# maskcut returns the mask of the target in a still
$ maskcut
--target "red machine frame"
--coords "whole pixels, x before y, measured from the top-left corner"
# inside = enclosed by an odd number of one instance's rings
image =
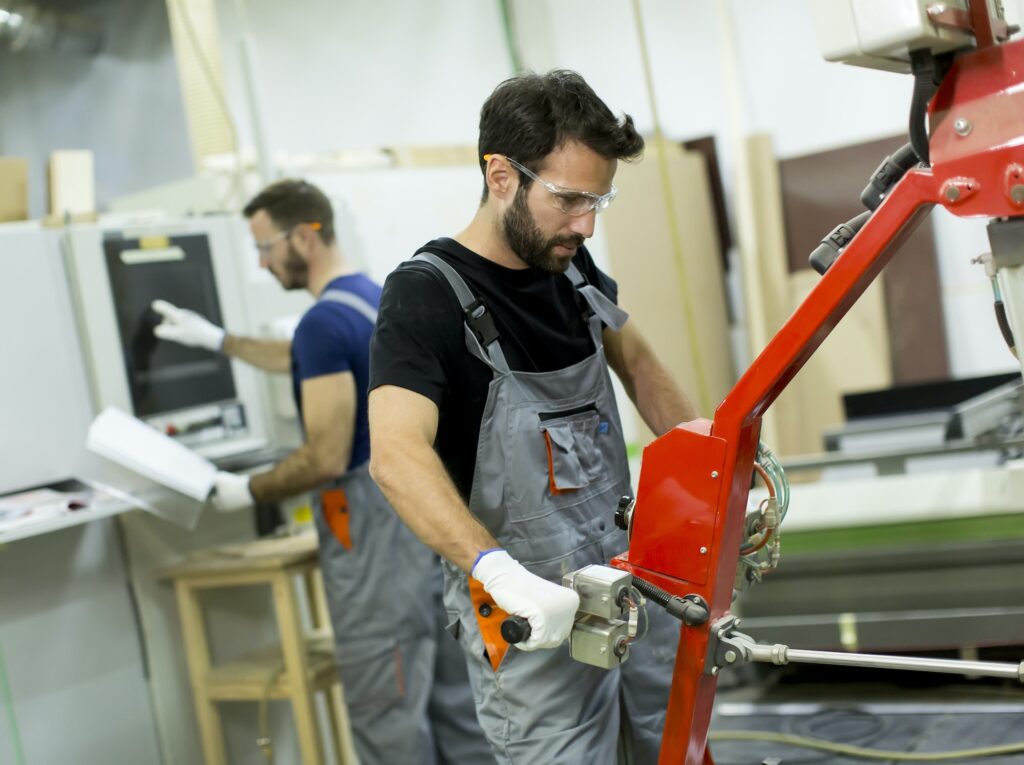
[[[746,505],[763,414],[892,257],[904,240],[935,204],[944,206],[957,216],[1000,218],[1024,215],[1024,41],[996,45],[985,0],[971,0],[971,17],[979,47],[956,58],[929,107],[931,168],[914,168],[901,179],[809,295],[777,333],[717,408],[713,422],[703,419],[680,425],[645,448],[632,522],[629,552],[615,558],[612,564],[654,583],[674,596],[699,595],[709,604],[711,617],[703,626],[682,626],[659,763],[665,765],[712,763],[707,740],[717,679],[705,669],[712,623],[728,613],[744,528]],[[954,121],[968,119],[972,129],[956,132]]]

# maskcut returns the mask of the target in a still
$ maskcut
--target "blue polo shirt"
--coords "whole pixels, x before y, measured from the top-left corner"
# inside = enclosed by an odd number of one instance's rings
[[[351,458],[348,469],[360,466],[370,458],[370,450],[367,405],[369,374],[369,347],[374,325],[364,312],[342,302],[326,299],[321,298],[304,314],[295,331],[291,347],[291,369],[295,402],[301,416],[302,408],[301,382],[312,378],[342,372],[352,372],[355,382],[357,399],[355,427]],[[344,292],[361,299],[376,312],[380,302],[381,287],[363,274],[350,274],[333,279],[324,289],[324,293],[336,291]]]

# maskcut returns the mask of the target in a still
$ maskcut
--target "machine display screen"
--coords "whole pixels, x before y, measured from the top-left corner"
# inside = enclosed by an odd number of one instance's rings
[[[161,319],[150,307],[153,300],[162,299],[200,314],[219,326],[223,324],[207,235],[198,234],[140,239],[123,238],[120,234],[108,234],[104,240],[104,252],[113,297],[125,365],[135,416],[144,417],[234,399],[236,392],[229,361],[221,354],[158,339],[152,332]]]

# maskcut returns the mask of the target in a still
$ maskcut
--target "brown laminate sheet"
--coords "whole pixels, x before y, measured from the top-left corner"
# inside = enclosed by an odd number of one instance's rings
[[[884,158],[906,142],[905,137],[899,136],[779,161],[779,171],[784,213],[788,262],[790,273],[807,269],[809,255],[832,229],[863,211],[859,197],[871,174]],[[885,271],[883,281],[893,379],[893,385],[949,379],[950,370],[933,228],[927,220],[911,235]]]

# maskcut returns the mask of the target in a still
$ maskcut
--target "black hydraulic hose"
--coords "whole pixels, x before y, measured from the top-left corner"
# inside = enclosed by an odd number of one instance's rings
[[[886,157],[872,175],[860,198],[865,207],[872,211],[876,209],[895,184],[902,178],[904,174],[919,161],[911,143],[907,143],[891,155]]]
[[[849,244],[871,216],[872,212],[868,210],[859,214],[849,221],[838,226],[827,235],[809,257],[809,263],[813,269],[823,276],[838,258],[843,249]]]
[[[1001,300],[996,300],[994,306],[997,322],[1002,335],[1011,353],[1016,357],[1018,357],[1014,335],[1009,323],[1004,304]]]
[[[936,70],[934,57],[929,50],[910,51],[912,72],[914,76],[914,83],[909,122],[909,134],[911,146],[920,162],[929,165],[929,149],[927,123],[927,107],[936,90],[935,77]]]
[[[633,586],[647,598],[666,609],[671,615],[690,626],[695,626],[706,623],[709,613],[706,603],[697,596],[688,596],[684,598],[672,595],[652,583],[633,575],[632,580]]]

